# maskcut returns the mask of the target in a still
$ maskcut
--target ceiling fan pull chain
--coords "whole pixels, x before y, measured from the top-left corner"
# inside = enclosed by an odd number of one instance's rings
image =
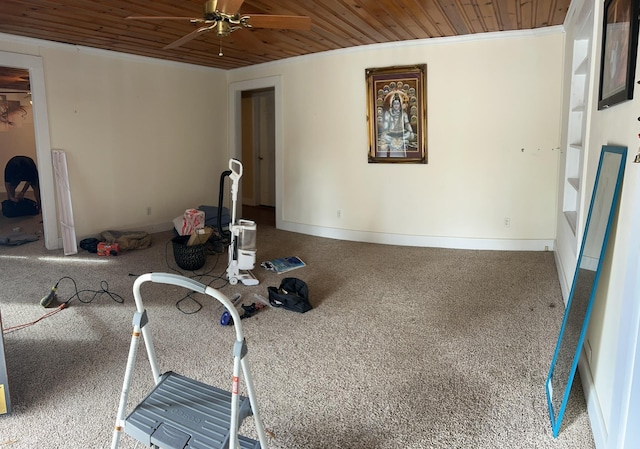
[[[222,38],[220,38],[220,43],[219,52],[218,56],[222,57],[223,56],[222,45]]]

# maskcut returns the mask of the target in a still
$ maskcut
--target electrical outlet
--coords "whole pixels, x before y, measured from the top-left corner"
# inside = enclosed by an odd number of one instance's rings
[[[148,216],[151,215],[151,207],[147,207],[147,214]]]
[[[338,219],[340,219],[342,214],[341,210],[338,209],[337,211],[337,215],[336,213]]]
[[[506,227],[510,227],[511,223],[511,222],[509,217],[505,217],[504,220],[504,226]]]

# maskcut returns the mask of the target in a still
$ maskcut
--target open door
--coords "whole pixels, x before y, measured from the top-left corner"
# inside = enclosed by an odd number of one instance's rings
[[[39,57],[0,51],[0,66],[24,69],[28,72],[31,91],[31,104],[35,137],[35,147],[41,193],[45,248],[51,250],[60,248],[56,215],[56,209],[54,191],[52,156],[51,152],[45,91],[43,66],[42,59]]]

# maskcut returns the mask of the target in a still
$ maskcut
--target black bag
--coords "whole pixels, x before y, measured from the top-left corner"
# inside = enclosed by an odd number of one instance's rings
[[[285,309],[301,313],[304,313],[312,309],[308,297],[308,285],[303,281],[296,278],[284,278],[281,283],[279,288],[273,287],[268,287],[269,299],[270,304],[274,307],[281,307]]]
[[[32,200],[27,198],[23,198],[17,202],[6,200],[2,201],[2,212],[4,216],[9,218],[16,217],[37,215],[39,212],[36,202]]]
[[[81,240],[79,244],[80,248],[81,248],[91,253],[97,253],[97,248],[99,241],[97,238],[86,238],[82,240]]]

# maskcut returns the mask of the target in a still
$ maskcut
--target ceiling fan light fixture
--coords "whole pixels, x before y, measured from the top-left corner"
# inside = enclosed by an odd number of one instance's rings
[[[223,21],[219,21],[216,25],[215,28],[216,35],[220,37],[224,37],[228,36],[231,33],[232,29],[228,22]]]

